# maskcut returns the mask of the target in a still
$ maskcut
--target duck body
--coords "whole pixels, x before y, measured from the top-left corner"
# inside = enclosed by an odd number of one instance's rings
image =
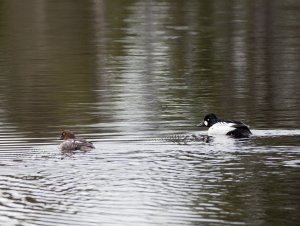
[[[76,150],[87,151],[91,149],[95,148],[93,144],[82,138],[76,137],[74,133],[69,130],[64,130],[59,138],[64,141],[60,144],[60,149],[64,151],[74,151]]]
[[[204,120],[197,126],[204,126],[209,128],[208,130],[208,134],[211,135],[226,135],[231,136],[237,138],[244,138],[248,137],[252,134],[249,128],[249,126],[239,121],[233,120],[224,120],[218,119],[216,115],[212,113],[208,113],[204,118]]]

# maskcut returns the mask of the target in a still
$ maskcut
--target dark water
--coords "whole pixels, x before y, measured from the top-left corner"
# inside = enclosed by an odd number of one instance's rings
[[[283,1],[111,1],[25,1],[0,1],[0,225],[228,225],[260,225],[275,226],[300,224],[300,24],[300,2],[295,0]],[[248,140],[236,140],[222,136],[205,139],[206,131],[195,126],[207,112],[214,112],[222,118],[240,119],[251,126],[254,135]],[[64,153],[58,149],[59,143],[56,139],[66,127],[94,142],[96,148],[89,152]]]

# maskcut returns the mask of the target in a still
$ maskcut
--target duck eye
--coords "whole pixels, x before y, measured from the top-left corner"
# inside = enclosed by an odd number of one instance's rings
[[[64,133],[63,131],[62,136],[65,136],[65,132]]]

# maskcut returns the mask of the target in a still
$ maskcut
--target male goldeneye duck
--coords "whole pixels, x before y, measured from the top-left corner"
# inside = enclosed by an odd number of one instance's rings
[[[197,126],[204,126],[209,127],[208,132],[209,135],[228,135],[237,138],[244,138],[248,137],[252,134],[249,128],[249,126],[239,121],[233,120],[219,120],[215,114],[211,113],[208,113],[204,118],[204,120]]]
[[[87,151],[93,148],[95,148],[93,144],[90,142],[89,142],[82,138],[76,137],[74,133],[72,131],[68,130],[64,130],[61,135],[60,138],[61,140],[65,140],[61,143],[60,148],[61,150],[68,151],[74,151],[76,150]]]

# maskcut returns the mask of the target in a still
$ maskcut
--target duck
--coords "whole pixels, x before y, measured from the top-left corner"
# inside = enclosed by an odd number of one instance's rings
[[[203,127],[208,127],[208,135],[227,135],[236,138],[247,138],[252,134],[249,126],[245,124],[240,121],[234,120],[224,120],[218,119],[216,115],[214,113],[210,113],[206,115],[205,116],[203,120],[198,126]]]
[[[95,148],[93,144],[83,138],[76,137],[74,133],[72,131],[68,130],[64,130],[61,134],[60,138],[58,139],[63,140],[63,141],[60,146],[60,149],[63,151],[73,151],[77,150],[84,151],[88,151],[94,148]]]

